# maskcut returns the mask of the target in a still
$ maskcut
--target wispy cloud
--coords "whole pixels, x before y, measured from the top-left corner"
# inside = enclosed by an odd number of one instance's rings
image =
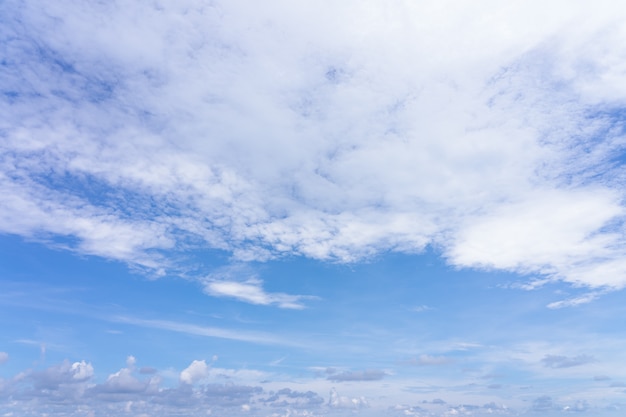
[[[365,371],[346,371],[337,373],[333,373],[327,377],[328,380],[337,382],[358,381],[373,381],[382,380],[386,374],[384,371],[378,370],[367,370]]]
[[[278,293],[268,292],[263,289],[263,283],[250,268],[244,265],[232,265],[220,269],[212,273],[202,280],[204,287],[204,291],[211,296],[233,298],[248,303],[260,305],[275,305],[281,308],[290,309],[301,309],[306,308],[302,302],[307,299],[316,299],[316,297],[299,295],[291,295],[283,293]]]
[[[570,357],[558,355],[547,355],[542,359],[542,363],[547,367],[554,368],[567,368],[584,365],[594,361],[593,357],[586,355],[581,355],[573,357]]]
[[[246,342],[272,345],[301,346],[301,344],[291,340],[285,339],[263,332],[254,332],[242,330],[235,330],[212,327],[166,320],[145,319],[129,316],[118,315],[105,318],[105,320],[116,323],[121,323],[150,328],[154,328],[164,330],[180,333],[202,336],[219,338],[242,341]]]
[[[417,358],[413,358],[409,360],[402,362],[407,364],[419,366],[432,366],[445,365],[454,362],[453,358],[445,356],[422,355]]]
[[[607,291],[596,291],[584,294],[580,296],[554,302],[548,304],[547,307],[551,309],[558,309],[568,307],[574,307],[585,304],[589,303],[599,298],[603,294]]]

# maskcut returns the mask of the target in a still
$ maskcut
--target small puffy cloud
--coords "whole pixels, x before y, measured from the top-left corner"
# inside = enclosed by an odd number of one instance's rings
[[[131,356],[128,356],[126,360],[126,364],[128,368],[134,368],[134,367],[136,363],[136,359],[134,356],[130,355]]]
[[[328,404],[328,406],[332,408],[343,409],[359,409],[369,407],[369,402],[363,397],[352,397],[342,396],[338,394],[335,388],[333,388],[330,393]]]
[[[347,371],[330,375],[326,378],[331,381],[341,382],[352,381],[373,381],[382,380],[386,374],[384,371],[376,370],[368,370],[364,371]]]
[[[82,381],[86,380],[90,378],[94,375],[94,371],[93,367],[90,363],[86,363],[83,359],[83,361],[73,363],[71,367],[72,378],[78,381]]]
[[[587,355],[579,355],[574,357],[570,357],[558,355],[546,355],[541,361],[546,367],[553,368],[567,368],[579,366],[592,362],[595,359],[591,356]]]
[[[209,374],[209,368],[205,360],[194,360],[187,368],[181,371],[179,379],[183,383],[191,385],[200,380],[206,378]]]
[[[0,364],[6,363],[8,361],[9,357],[8,353],[4,352],[0,352]]]
[[[80,383],[89,380],[94,374],[94,369],[91,364],[84,361],[71,363],[68,361],[61,362],[61,364],[49,367],[43,371],[34,372],[29,375],[32,380],[36,388],[50,389],[58,389],[60,385]]]
[[[572,405],[565,405],[562,409],[567,412],[588,412],[590,407],[588,402],[584,400],[578,400]]]
[[[98,393],[115,394],[131,394],[144,392],[148,385],[148,381],[139,381],[133,374],[133,371],[128,368],[123,368],[119,371],[110,375],[104,383],[95,387],[94,391]]]

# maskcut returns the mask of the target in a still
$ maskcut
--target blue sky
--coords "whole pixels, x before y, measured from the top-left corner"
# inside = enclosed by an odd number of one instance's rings
[[[626,250],[624,172],[626,85],[626,8],[611,1],[475,1],[347,1],[343,2],[147,1],[126,2],[5,0],[0,9],[0,416],[258,416],[268,417],[365,416],[622,416],[626,407],[626,337],[623,329]]]

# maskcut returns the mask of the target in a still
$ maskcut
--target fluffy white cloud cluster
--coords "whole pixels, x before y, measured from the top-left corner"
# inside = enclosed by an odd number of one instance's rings
[[[189,366],[180,373],[180,381],[187,384],[193,384],[198,381],[202,379],[207,377],[209,373],[209,368],[205,360],[194,360]]]
[[[195,360],[186,368],[181,371],[178,383],[172,380],[173,372],[153,369],[147,372],[136,369],[136,360],[131,356],[125,367],[111,374],[103,382],[98,382],[92,365],[84,361],[71,363],[66,361],[39,371],[26,370],[6,380],[0,380],[0,412],[4,415],[94,416],[98,417],[150,415],[155,417],[182,414],[193,416],[219,415],[240,416],[331,416],[342,417],[357,414],[367,417],[380,415],[438,417],[457,415],[479,416],[490,415],[522,416],[534,411],[583,411],[604,417],[621,415],[618,408],[606,408],[609,400],[621,401],[621,391],[607,392],[608,388],[623,387],[607,375],[589,379],[589,383],[604,387],[602,399],[597,397],[597,392],[584,389],[576,394],[549,397],[540,393],[533,396],[533,389],[527,386],[522,400],[514,400],[510,390],[519,391],[519,386],[510,387],[502,396],[504,402],[516,404],[513,408],[496,402],[484,403],[487,394],[476,395],[477,379],[459,380],[458,375],[437,384],[426,384],[422,393],[413,378],[394,380],[392,376],[382,384],[379,371],[347,372],[338,375],[348,376],[327,382],[322,375],[286,381],[273,380],[280,375],[247,369],[216,369],[212,376],[205,360]],[[592,358],[583,355],[569,356],[547,354],[536,363],[543,371],[562,372],[572,368],[583,368],[591,363]],[[388,397],[390,384],[406,394],[399,397],[395,394]],[[413,401],[408,404],[389,405],[399,398]],[[465,402],[454,401],[465,389]],[[511,362],[519,365],[525,362],[516,359]],[[331,388],[335,383],[342,384],[339,389]],[[443,394],[446,400],[432,396]],[[580,375],[571,376],[579,381]]]
[[[584,286],[616,288],[626,286],[623,168],[626,57],[624,53],[626,7],[611,2],[529,1],[464,3],[452,0],[401,4],[375,0],[360,2],[265,2],[261,5],[190,0],[159,6],[144,0],[123,8],[114,3],[24,2],[7,0],[0,7],[5,23],[0,33],[5,49],[0,106],[0,192],[5,198],[0,208],[0,231],[49,240],[77,251],[112,258],[157,272],[177,267],[175,253],[197,246],[226,250],[242,262],[286,255],[350,262],[385,251],[419,252],[431,244],[454,265],[538,274]],[[211,294],[294,308],[300,306],[297,296],[264,293],[257,282],[209,282],[205,288]]]

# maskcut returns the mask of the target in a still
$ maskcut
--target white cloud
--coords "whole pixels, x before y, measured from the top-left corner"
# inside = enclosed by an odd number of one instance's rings
[[[580,296],[564,300],[553,302],[548,304],[547,307],[551,309],[557,309],[567,307],[575,307],[580,305],[589,303],[599,298],[602,294],[602,292],[589,292],[591,293],[584,294]]]
[[[75,380],[81,381],[89,379],[94,376],[94,371],[93,367],[90,363],[86,363],[84,360],[80,362],[76,362],[72,364],[71,368],[72,378]]]
[[[339,373],[333,373],[326,378],[331,381],[339,382],[354,381],[376,381],[381,380],[387,375],[386,372],[379,370],[368,370],[364,371],[347,371]]]
[[[107,381],[99,387],[99,391],[107,393],[113,393],[117,394],[122,393],[130,393],[141,392],[146,389],[147,383],[139,380],[133,376],[133,371],[128,368],[123,368],[115,373],[108,376]]]
[[[194,360],[189,366],[180,373],[180,381],[187,384],[193,384],[205,378],[209,375],[209,368],[205,360]]]
[[[136,364],[136,359],[134,356],[130,355],[129,355],[126,360],[127,369],[128,368],[133,370]]]
[[[8,361],[9,357],[8,353],[4,352],[0,352],[0,364],[6,363]]]
[[[335,388],[332,388],[329,399],[328,404],[329,407],[337,409],[350,409],[355,410],[369,407],[369,403],[366,398],[362,397],[353,397],[343,396],[338,394]]]
[[[174,332],[200,336],[211,337],[255,343],[273,345],[296,346],[301,346],[301,344],[287,338],[282,338],[276,335],[264,332],[260,332],[204,326],[191,323],[152,319],[146,319],[129,316],[114,316],[112,317],[103,317],[103,319],[112,322],[129,324],[137,326],[167,330]]]
[[[225,250],[242,262],[291,255],[350,262],[387,251],[417,252],[429,245],[444,249],[449,261],[457,266],[492,268],[547,276],[582,286],[622,288],[626,283],[622,170],[613,158],[624,148],[623,122],[616,112],[624,106],[626,63],[623,48],[625,8],[607,0],[594,3],[555,1],[478,2],[468,6],[455,1],[428,1],[404,5],[375,1],[334,4],[269,2],[257,7],[235,1],[210,5],[193,1],[157,7],[145,1],[124,9],[109,4],[55,2],[3,3],[1,14],[22,23],[4,28],[8,55],[0,87],[7,92],[0,103],[0,192],[6,197],[0,210],[0,231],[53,242],[76,251],[118,260],[159,273],[180,268],[176,255],[193,245]],[[267,292],[256,279],[237,281],[207,281],[206,292],[263,305],[302,308],[302,296]]]
[[[257,279],[250,279],[243,282],[221,281],[208,281],[205,285],[205,292],[213,296],[222,297],[230,297],[253,304],[266,305],[275,304],[281,308],[296,309],[301,309],[305,307],[298,302],[303,296],[296,296],[280,293],[268,293],[263,290],[262,286],[262,281]]]
[[[302,309],[306,307],[301,302],[306,299],[314,299],[317,297],[298,295],[291,295],[283,293],[274,293],[265,291],[262,286],[264,282],[258,278],[251,269],[244,265],[229,265],[231,266],[221,268],[213,272],[203,280],[204,292],[212,296],[234,298],[238,300],[253,304],[262,305],[275,305],[281,308],[292,309]]]
[[[79,386],[88,381],[94,376],[94,369],[91,364],[84,361],[71,363],[66,360],[60,364],[52,366],[42,371],[33,371],[29,370],[24,373],[24,377],[31,380],[36,388],[41,389],[50,389],[55,390],[62,386],[72,385]]]
[[[562,279],[591,286],[611,286],[620,287],[626,284],[626,276],[621,269],[607,273],[598,273],[616,259],[621,250],[616,251],[621,245],[622,236],[616,232],[598,232],[612,220],[623,215],[623,209],[619,204],[617,194],[597,189],[571,191],[549,190],[538,192],[530,196],[523,196],[520,202],[501,205],[463,227],[449,252],[450,260],[458,265],[504,269],[527,273],[542,273],[558,275]],[[586,274],[581,272],[581,268],[586,269]]]

